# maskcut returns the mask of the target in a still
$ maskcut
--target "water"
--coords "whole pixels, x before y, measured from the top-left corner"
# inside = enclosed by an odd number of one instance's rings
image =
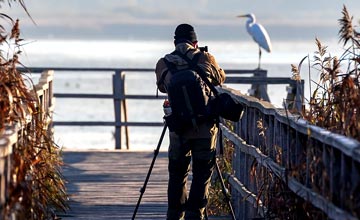
[[[89,40],[85,41],[79,40],[40,40],[30,43],[22,48],[24,54],[20,59],[28,67],[71,67],[154,68],[157,60],[165,54],[173,50],[173,42],[163,41],[131,41]],[[62,127],[55,127],[55,141],[61,147],[69,149],[114,149],[114,127]],[[114,121],[114,112],[112,100],[96,100],[82,99],[66,100],[57,98],[54,116],[55,121],[83,121],[87,120],[100,121]],[[314,42],[273,42],[273,52],[270,54],[263,52],[261,68],[268,70],[268,77],[288,77],[292,76],[290,64],[298,64],[303,57],[315,50]],[[219,64],[225,69],[256,69],[258,60],[258,49],[255,43],[251,42],[226,41],[211,41],[203,42],[200,46],[208,45],[210,51],[216,58]],[[54,93],[99,93],[112,94],[111,72],[90,73],[86,72],[55,72],[54,87]],[[132,122],[137,121],[162,122],[162,100],[128,100],[128,121]],[[135,150],[151,150],[156,147],[162,127],[150,128],[130,127],[130,149]],[[126,74],[126,94],[144,94],[155,95],[156,90],[154,73],[140,73],[132,72]],[[286,96],[286,85],[270,85],[267,90],[273,104],[279,107]],[[246,94],[250,86],[246,85],[231,85]],[[168,142],[166,137],[161,149],[166,151]],[[308,82],[307,72],[301,76]],[[304,96],[308,97],[306,88]],[[331,41],[328,45],[335,45]]]

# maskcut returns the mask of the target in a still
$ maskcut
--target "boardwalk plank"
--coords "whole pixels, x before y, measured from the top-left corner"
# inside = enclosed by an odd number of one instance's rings
[[[154,155],[154,152],[122,151],[64,151],[63,156],[64,163],[63,172],[64,176],[67,181],[67,191],[69,195],[69,200],[70,210],[66,213],[59,213],[59,217],[65,220],[102,220],[119,219],[123,220],[131,219],[140,194],[140,190],[143,185]],[[137,220],[153,220],[166,219],[167,199],[167,184],[168,178],[167,163],[167,152],[160,152],[157,158],[151,175],[136,216]],[[222,217],[218,218],[212,217],[208,219],[230,219]]]
[[[143,185],[152,160],[154,155],[153,152],[135,152],[113,151],[95,151],[77,152],[65,151],[63,157],[65,165],[64,164],[63,173],[67,182],[67,191],[70,196],[70,209],[67,213],[58,215],[63,219],[70,220],[76,220],[85,219],[89,220],[102,219],[131,219],[140,194],[140,190]],[[158,156],[137,214],[137,219],[165,219],[167,204],[166,192],[168,175],[167,170],[167,156],[166,152],[160,152]]]

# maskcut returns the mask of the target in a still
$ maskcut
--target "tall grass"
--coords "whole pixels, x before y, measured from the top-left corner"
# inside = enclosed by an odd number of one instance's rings
[[[323,45],[319,39],[315,41],[317,49],[314,53],[311,69],[309,73],[311,82],[310,87],[311,96],[309,100],[309,108],[302,112],[303,117],[311,123],[337,133],[360,140],[360,86],[359,82],[360,78],[360,71],[359,67],[360,57],[360,34],[356,31],[352,22],[353,18],[344,5],[342,12],[342,17],[339,21],[340,28],[339,33],[339,41],[344,48],[344,52],[339,56],[333,56],[327,51],[327,47]],[[293,65],[292,71],[295,77],[301,74],[299,72],[300,67]],[[313,81],[313,75],[319,75],[319,81]]]
[[[214,216],[230,216],[230,208],[227,199],[231,197],[230,191],[224,192],[221,185],[221,178],[215,170],[211,181],[211,186],[209,190],[209,203],[207,209],[209,215]],[[222,140],[224,147],[223,152],[219,152],[219,156],[216,159],[221,172],[224,173],[232,173],[232,156],[234,152],[234,146],[232,142],[225,138]],[[227,189],[230,189],[230,185],[225,177],[223,180],[225,185]],[[226,122],[227,126],[231,127],[231,122]],[[216,150],[221,151],[221,148]],[[226,193],[227,197],[223,194]]]
[[[28,84],[32,84],[32,80],[23,73],[18,71],[16,67],[23,66],[19,60],[21,53],[21,48],[23,41],[20,37],[19,19],[15,21],[5,14],[0,14],[0,93],[0,136],[4,131],[6,126],[15,124],[24,128],[19,135],[18,144],[14,147],[11,160],[11,178],[8,191],[8,197],[3,207],[0,219],[12,219],[14,215],[19,219],[56,219],[55,211],[64,211],[68,208],[66,203],[67,199],[64,182],[61,172],[62,161],[59,149],[53,141],[52,135],[48,128],[48,121],[49,113],[44,113],[38,108],[39,102],[36,92],[33,88],[29,88]],[[18,0],[22,7],[26,10],[24,1]],[[11,4],[17,0],[9,1],[7,3]],[[0,4],[5,2],[0,0]]]
[[[333,56],[327,51],[327,47],[323,45],[319,39],[315,39],[316,49],[311,64],[309,61],[310,89],[311,96],[307,100],[307,108],[303,108],[303,111],[298,113],[311,123],[318,126],[343,135],[360,140],[360,70],[359,66],[360,60],[360,34],[352,23],[354,19],[349,13],[345,5],[342,10],[342,16],[339,20],[340,29],[339,32],[339,42],[345,51],[339,56]],[[270,170],[259,166],[255,160],[251,167],[250,175],[256,183],[256,186],[259,192],[258,199],[262,198],[264,205],[268,208],[267,213],[264,213],[264,219],[328,219],[326,214],[292,192],[283,181],[279,178]],[[211,191],[212,195],[210,206],[210,210],[212,214],[224,214],[228,213],[219,188],[215,183]],[[221,164],[223,169],[231,172],[231,168],[227,169],[227,164],[231,164],[233,149],[233,144],[230,142],[225,144],[225,151],[231,153],[225,153],[224,164]],[[292,64],[293,80],[301,80],[300,74],[301,66],[305,60],[310,57],[304,57],[298,66]],[[315,168],[310,171],[312,176],[319,175],[315,169],[320,167],[315,150],[311,153],[316,161],[310,161],[310,167]],[[260,119],[257,123],[260,139],[264,139],[263,143],[267,143],[265,133],[266,128]],[[302,164],[298,167],[294,168],[293,173],[298,173],[295,175],[303,175],[300,171],[306,167]],[[277,146],[273,146],[278,156],[274,160],[280,164],[281,150],[277,150]],[[353,211],[358,218],[359,215],[359,209]],[[314,78],[320,78],[316,82]],[[291,109],[293,112],[297,109]]]

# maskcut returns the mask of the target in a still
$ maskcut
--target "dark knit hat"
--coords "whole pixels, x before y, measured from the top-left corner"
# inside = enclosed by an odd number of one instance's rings
[[[183,39],[188,40],[192,42],[197,42],[197,37],[195,32],[193,26],[192,26],[188,24],[181,24],[177,26],[175,30],[175,34],[174,38],[175,40],[179,40]]]

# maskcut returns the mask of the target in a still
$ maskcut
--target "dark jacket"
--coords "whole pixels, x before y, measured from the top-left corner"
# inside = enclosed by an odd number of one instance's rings
[[[216,86],[225,82],[225,72],[220,68],[215,59],[210,53],[201,51],[197,48],[194,48],[192,44],[188,43],[180,43],[176,45],[175,50],[187,55],[191,60],[196,53],[201,53],[198,61],[198,65],[207,73],[213,77],[208,77],[209,81]],[[166,93],[166,90],[163,83],[158,83],[163,73],[167,71],[168,69],[163,59],[165,59],[171,63],[174,63],[177,67],[177,69],[184,69],[188,67],[187,62],[179,56],[171,54],[167,54],[157,62],[155,71],[156,75],[158,88],[161,92]],[[192,138],[208,138],[215,134],[216,134],[216,128],[213,121],[209,121],[199,125],[199,132],[192,129],[187,132],[182,136]],[[163,81],[168,81],[172,75],[168,73]]]

